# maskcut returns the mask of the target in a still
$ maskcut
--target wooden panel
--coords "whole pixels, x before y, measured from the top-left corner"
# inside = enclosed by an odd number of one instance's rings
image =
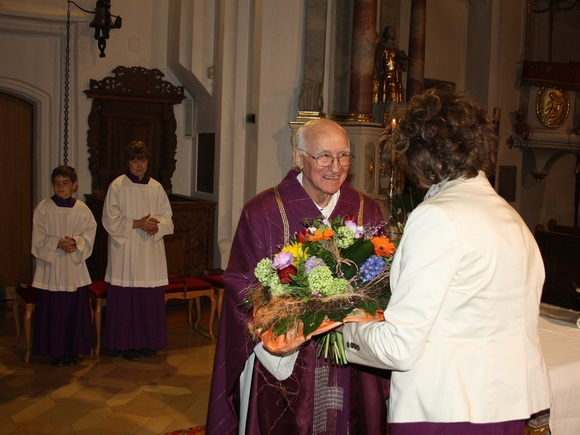
[[[90,89],[84,91],[93,101],[88,120],[89,128],[87,135],[89,154],[89,166],[92,176],[92,193],[104,195],[111,181],[126,171],[125,147],[133,140],[143,140],[151,153],[149,175],[161,183],[167,192],[171,192],[172,184],[171,180],[176,166],[175,156],[177,147],[176,122],[173,107],[184,99],[184,87],[177,87],[161,79],[165,76],[158,70],[139,67],[129,67],[118,66],[113,71],[114,75],[100,80],[90,80]]]
[[[164,239],[168,271],[169,274],[185,275],[185,271],[187,270],[186,256],[183,254],[186,252],[187,246],[188,235],[187,231],[183,231],[179,230],[172,235],[165,236]]]

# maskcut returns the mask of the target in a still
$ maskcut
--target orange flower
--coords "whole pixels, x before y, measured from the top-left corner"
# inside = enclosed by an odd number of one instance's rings
[[[369,240],[373,243],[375,255],[380,256],[392,256],[395,251],[395,245],[388,238],[384,237],[374,237]]]
[[[313,242],[315,242],[321,240],[330,240],[331,238],[335,233],[332,229],[328,228],[324,228],[322,232],[320,229],[316,229],[314,233],[308,237],[308,241]]]

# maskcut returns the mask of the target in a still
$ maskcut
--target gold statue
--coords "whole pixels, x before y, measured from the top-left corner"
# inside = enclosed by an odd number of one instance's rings
[[[403,50],[399,50],[395,43],[396,35],[396,29],[392,26],[388,26],[384,28],[382,38],[377,38],[377,42],[375,52],[375,68],[373,102],[375,119],[385,125],[389,123],[394,114],[396,105],[404,102],[402,76],[407,66],[408,58],[406,54]]]

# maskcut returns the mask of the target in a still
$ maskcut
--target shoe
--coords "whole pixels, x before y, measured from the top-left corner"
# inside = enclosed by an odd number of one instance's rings
[[[144,357],[156,357],[157,355],[157,351],[152,349],[145,349],[145,348],[141,350],[141,351]]]
[[[53,367],[61,367],[64,365],[63,360],[62,358],[52,357],[50,363]]]
[[[68,366],[73,366],[77,364],[78,363],[78,359],[75,357],[64,357],[62,360],[63,365]]]
[[[123,358],[128,359],[126,360],[132,361],[138,359],[140,356],[141,355],[139,351],[132,349],[127,349],[129,350],[124,350],[122,353]]]

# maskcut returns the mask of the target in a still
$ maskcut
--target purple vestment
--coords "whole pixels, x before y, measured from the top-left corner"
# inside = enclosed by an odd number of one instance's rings
[[[92,343],[91,315],[89,301],[88,286],[83,286],[73,292],[63,291],[52,291],[41,289],[36,289],[36,294],[32,348],[32,355],[49,355],[56,358],[69,357],[75,357],[80,354],[85,355],[90,354]]]
[[[386,399],[388,395],[388,372],[359,366],[337,367],[328,365],[324,360],[316,358],[315,348],[310,341],[300,350],[292,375],[284,381],[277,381],[256,358],[254,368],[247,421],[246,434],[274,433],[299,434],[323,433],[328,434],[386,434]],[[237,434],[240,402],[239,379],[245,363],[256,344],[248,332],[247,323],[250,315],[241,311],[240,302],[244,299],[248,287],[255,282],[254,269],[259,260],[272,257],[284,243],[284,223],[272,188],[251,199],[243,209],[232,246],[228,267],[223,276],[225,291],[215,358],[206,430],[208,434]],[[304,220],[320,217],[320,212],[296,178],[299,172],[291,170],[278,187],[288,221],[290,236],[302,229]],[[358,217],[361,200],[358,192],[346,183],[341,188],[339,200],[330,218],[348,215]],[[363,223],[378,224],[383,218],[378,203],[364,195]],[[324,428],[313,428],[314,413],[325,409],[328,417]],[[315,381],[318,386],[317,399],[315,399]],[[344,394],[335,394],[339,390]]]
[[[107,291],[106,340],[107,347],[114,350],[145,349],[157,350],[167,347],[165,292],[165,287],[123,287],[110,284]]]

